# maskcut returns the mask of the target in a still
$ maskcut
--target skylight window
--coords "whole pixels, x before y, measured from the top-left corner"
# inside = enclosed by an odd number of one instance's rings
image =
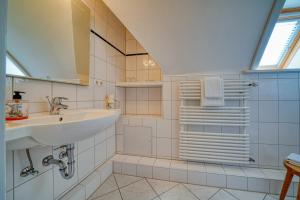
[[[274,4],[263,33],[258,44],[255,54],[252,61],[252,70],[279,70],[281,71],[287,69],[287,70],[296,71],[300,70],[300,0],[285,0],[283,1],[275,1],[275,4]]]
[[[6,74],[21,76],[26,76],[26,75],[17,64],[14,64],[16,63],[12,61],[12,59],[7,56],[6,57]]]
[[[298,20],[292,20],[294,21],[289,21],[277,22],[269,40],[266,47],[261,60],[260,61],[259,66],[264,67],[271,67],[278,66],[286,53],[287,53],[288,49],[296,36],[299,28],[299,24],[300,24]]]

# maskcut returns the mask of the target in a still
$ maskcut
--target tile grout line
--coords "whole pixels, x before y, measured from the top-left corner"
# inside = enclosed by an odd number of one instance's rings
[[[123,200],[122,194],[121,193],[120,188],[118,184],[116,179],[115,174],[112,174],[117,185],[119,194],[122,200]],[[115,191],[116,191],[116,190],[115,189]]]
[[[154,192],[156,195],[157,196],[152,199],[154,199],[158,197],[159,197],[159,195],[150,183],[147,178],[144,178],[145,180]]]
[[[236,197],[236,196],[229,192],[225,189],[222,189],[222,191],[223,191],[230,195],[234,198],[238,200],[240,200],[240,199]]]
[[[185,184],[180,184],[183,185],[184,188],[188,190],[186,191],[189,191],[196,199],[201,200],[201,199],[196,196]]]
[[[220,187],[212,196],[207,199],[210,200],[216,195],[216,194],[222,190]]]

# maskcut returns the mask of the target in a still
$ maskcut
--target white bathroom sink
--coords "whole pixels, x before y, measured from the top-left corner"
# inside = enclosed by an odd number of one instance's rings
[[[31,115],[28,119],[16,121],[7,122],[6,125],[5,137],[7,149],[12,150],[30,148],[39,145],[55,145],[70,144],[90,137],[100,132],[115,123],[121,113],[119,109],[106,110],[94,109],[87,110],[62,111],[62,114],[58,115],[50,115],[47,113],[37,114]]]

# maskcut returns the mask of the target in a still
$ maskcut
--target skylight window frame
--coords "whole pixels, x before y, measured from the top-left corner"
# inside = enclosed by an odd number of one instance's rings
[[[275,0],[273,4],[272,8],[269,15],[263,32],[261,36],[256,49],[250,66],[252,70],[258,70],[260,61],[262,57],[269,40],[269,39],[278,20],[280,15],[280,13],[285,3],[285,0]]]
[[[286,69],[291,61],[295,51],[297,52],[297,49],[294,48],[299,48],[297,44],[300,42],[300,10],[298,9],[297,8],[297,12],[290,13],[288,12],[284,12],[284,14],[280,15],[279,19],[278,20],[279,22],[282,21],[297,20],[298,22],[298,26],[296,32],[297,32],[294,36],[291,42],[286,50],[284,57],[281,60],[278,65],[280,69]]]
[[[299,13],[287,13],[279,16],[278,20],[277,20],[270,36],[265,46],[265,47],[258,64],[257,70],[268,70],[281,69],[285,69],[286,67],[286,62],[285,62],[290,55],[290,53],[297,42],[298,34],[299,36],[300,26],[300,17]],[[285,47],[280,53],[279,57],[278,58],[278,62],[274,65],[261,65],[261,62],[264,57],[265,53],[267,49],[271,38],[274,33],[275,28],[277,24],[282,23],[287,23],[290,22],[295,22],[295,29],[292,34],[291,34],[286,42],[288,42],[284,47]],[[281,34],[278,31],[277,34]]]

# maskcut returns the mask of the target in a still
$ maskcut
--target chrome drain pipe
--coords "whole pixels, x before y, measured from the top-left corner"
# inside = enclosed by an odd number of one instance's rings
[[[64,179],[71,179],[74,175],[75,169],[74,150],[74,144],[69,144],[59,147],[61,148],[65,148],[65,151],[60,153],[59,155],[59,159],[54,159],[53,155],[50,155],[44,158],[42,162],[43,166],[48,166],[52,164],[56,165],[59,167],[59,171],[61,175]],[[65,163],[62,159],[64,158],[67,157],[68,159],[66,165]]]

